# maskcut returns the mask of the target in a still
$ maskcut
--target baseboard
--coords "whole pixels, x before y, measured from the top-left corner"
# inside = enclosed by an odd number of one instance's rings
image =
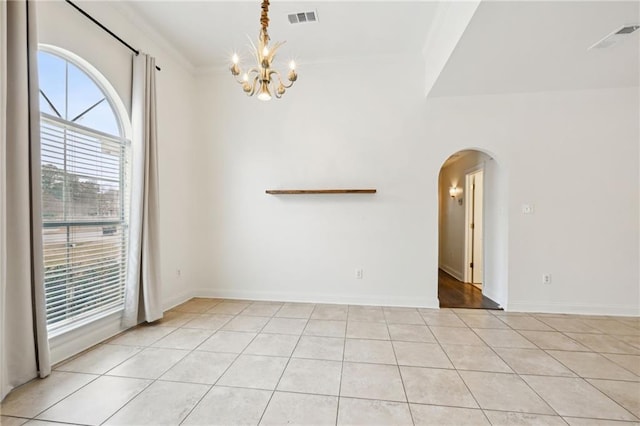
[[[640,317],[640,307],[636,306],[608,305],[600,305],[569,303],[543,303],[514,301],[510,301],[508,305],[508,311],[513,312],[528,312],[547,313],[570,314],[593,315],[629,316]]]
[[[194,297],[196,297],[195,291],[187,291],[189,292],[184,292],[180,294],[167,299],[163,301],[163,311],[167,312],[166,311],[185,302]]]
[[[118,334],[124,330],[122,327],[122,310],[115,313],[59,335],[51,337],[49,340],[51,365],[54,365],[80,353]]]
[[[125,330],[121,324],[121,318],[122,314],[120,310],[119,312],[97,320],[65,333],[49,338],[51,365],[62,362],[118,334]],[[168,299],[164,301],[163,306],[164,311],[168,310],[194,297],[193,292],[186,292]]]
[[[483,285],[483,287],[482,291],[483,295],[497,303],[505,310],[507,310],[510,306],[506,300],[507,298],[504,296],[500,294],[494,293],[492,288]]]
[[[340,295],[301,293],[274,292],[262,291],[246,291],[234,289],[214,289],[202,288],[194,291],[194,297],[203,297],[248,300],[313,303],[342,304],[405,307],[425,308],[436,309],[440,308],[438,298],[395,297],[391,297],[379,295],[370,295],[366,296],[358,295]]]
[[[439,268],[455,278],[459,281],[464,282],[464,277],[462,272],[452,268],[446,265],[440,265]]]

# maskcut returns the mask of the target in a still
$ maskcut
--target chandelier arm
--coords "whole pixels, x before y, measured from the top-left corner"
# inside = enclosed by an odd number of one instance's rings
[[[245,82],[245,80],[241,78],[237,77],[243,75],[242,69],[239,69],[239,73],[238,76],[234,76],[234,78],[236,81],[236,82],[240,84],[244,84]],[[245,73],[243,74],[247,74],[249,77],[253,73],[259,74],[259,70],[255,68],[252,68]]]
[[[255,76],[257,77],[254,77],[253,82],[251,85],[251,91],[246,93],[249,96],[253,96],[255,93],[257,86],[258,86],[257,83],[259,79],[259,76]]]
[[[235,81],[239,84],[244,84],[245,81],[241,78],[237,77],[239,76],[234,76]],[[242,70],[239,71],[241,72],[237,75],[242,75]]]
[[[272,71],[271,71],[270,75],[273,74],[275,74],[276,75],[278,79],[280,84],[285,88],[287,89],[293,86],[294,82],[295,81],[291,81],[287,84],[283,83],[281,75],[279,71],[274,71],[276,70]]]
[[[274,89],[274,94],[277,99],[281,99],[284,94],[286,91],[286,89],[282,89],[282,91],[280,94],[278,89],[276,89],[275,91]],[[283,87],[285,86],[280,82],[280,86]],[[275,80],[274,82],[274,87],[275,85]],[[280,81],[279,75],[278,78]]]

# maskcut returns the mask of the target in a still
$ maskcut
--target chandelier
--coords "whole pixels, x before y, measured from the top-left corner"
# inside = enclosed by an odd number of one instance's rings
[[[283,83],[280,72],[272,69],[273,60],[278,49],[284,42],[276,42],[271,48],[269,45],[270,38],[267,31],[269,23],[268,11],[269,5],[269,0],[263,0],[261,8],[262,9],[260,21],[261,27],[257,47],[251,42],[252,52],[255,57],[257,63],[257,67],[252,68],[245,72],[242,71],[239,64],[239,58],[237,54],[233,54],[230,70],[238,83],[242,85],[242,89],[248,96],[252,96],[257,93],[258,99],[265,101],[272,99],[272,92],[278,100],[293,84],[297,79],[297,74],[295,70],[295,62],[291,61],[289,65],[290,67],[287,77],[288,83]],[[241,78],[237,77],[242,74]]]

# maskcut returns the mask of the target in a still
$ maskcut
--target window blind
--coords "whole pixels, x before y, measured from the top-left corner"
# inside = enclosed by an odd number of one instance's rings
[[[126,274],[128,239],[128,200],[129,140],[110,135],[43,113],[41,117],[41,135],[43,230],[46,308],[47,322],[50,332],[68,327],[98,315],[110,313],[123,307]]]

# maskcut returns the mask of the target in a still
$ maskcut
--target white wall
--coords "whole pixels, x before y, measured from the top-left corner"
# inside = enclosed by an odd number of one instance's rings
[[[420,80],[420,66],[410,60],[358,62],[302,67],[298,83],[283,100],[264,103],[244,96],[228,74],[210,73],[199,77],[202,156],[196,166],[200,171],[200,238],[196,277],[197,294],[213,296],[423,306],[437,307],[438,229],[437,181],[440,167],[448,156],[462,149],[478,148],[492,155],[484,177],[496,181],[495,199],[487,198],[485,229],[487,255],[485,273],[487,295],[511,310],[627,314],[639,314],[638,271],[638,94],[632,89],[425,99],[414,83]],[[263,194],[268,188],[331,188],[336,187],[377,187],[377,195],[273,196]],[[520,210],[523,203],[535,204],[535,215],[523,216]],[[542,273],[552,273],[554,282],[547,287],[541,284]],[[364,280],[355,280],[354,268],[364,268]]]
[[[172,51],[159,43],[157,38],[142,31],[137,23],[132,22],[111,2],[78,2],[80,6],[133,46],[156,57],[157,63],[162,69],[157,75],[160,192],[162,303],[168,308],[192,296],[191,275],[194,269],[190,243],[199,230],[193,226],[195,192],[192,185],[193,175],[191,166],[199,155],[195,141],[197,123],[194,118],[195,80],[189,67]],[[69,5],[61,1],[37,2],[40,43],[58,46],[79,55],[100,71],[114,87],[129,112],[131,104],[132,53]],[[60,361],[120,331],[120,317],[112,316],[61,336],[51,338],[52,362]],[[175,272],[181,270],[180,276]]]
[[[470,195],[466,193],[465,182],[466,175],[471,169],[482,166],[491,158],[480,151],[470,151],[463,154],[454,162],[443,167],[440,172],[439,181],[439,267],[459,280],[464,282],[466,245],[465,238],[465,226],[467,203],[472,201]],[[455,198],[450,197],[449,190],[451,186],[456,186],[460,192]]]
[[[509,287],[508,265],[509,255],[509,244],[508,240],[509,228],[509,174],[506,164],[500,162],[493,158],[485,162],[484,175],[485,190],[484,195],[484,271],[483,294],[508,309],[509,301],[508,293]]]
[[[158,74],[163,302],[168,307],[195,295],[267,299],[437,307],[438,231],[438,175],[445,158],[461,149],[478,148],[495,158],[486,163],[485,178],[495,186],[485,194],[485,294],[511,310],[640,315],[639,266],[640,248],[638,91],[629,89],[424,99],[424,63],[401,57],[301,66],[299,83],[282,100],[265,103],[244,96],[228,74],[210,73],[194,77],[189,66],[159,39],[128,19],[126,11],[106,2],[84,2],[80,5],[133,45],[154,55],[162,69]],[[129,109],[130,97],[131,53],[64,2],[38,2],[41,42],[65,48],[85,58],[107,77]],[[53,344],[53,361],[60,360],[118,330],[116,323],[97,326],[92,335],[70,336]],[[271,188],[348,188],[377,188],[376,195],[272,196],[263,192]],[[534,215],[521,215],[523,202],[536,206]],[[541,285],[541,274],[552,273],[552,285]],[[364,279],[355,279],[355,268],[364,269]]]
[[[197,124],[194,117],[195,80],[189,67],[157,38],[142,31],[139,24],[129,20],[125,14],[111,2],[92,2],[78,2],[77,4],[133,46],[156,57],[157,63],[162,69],[157,75],[158,116],[161,226],[161,247],[163,296],[164,306],[171,306],[183,300],[192,293],[188,285],[193,268],[189,251],[191,238],[197,229],[190,227],[193,201],[191,163],[197,155],[194,128]],[[122,45],[63,1],[42,1],[37,4],[40,42],[64,48],[82,57],[99,70],[115,88],[126,108],[130,113],[131,95],[132,53]],[[177,276],[177,269],[181,269],[181,276]]]
[[[639,108],[637,89],[610,90],[448,98],[436,98],[428,101],[427,123],[432,129],[430,138],[456,147],[468,145],[482,147],[493,153],[497,163],[506,166],[508,191],[508,251],[504,254],[508,262],[508,308],[512,310],[619,314],[639,314],[638,190]],[[535,205],[534,215],[522,215],[521,208],[524,203]],[[552,283],[546,286],[541,283],[542,273],[552,273]],[[484,237],[490,239],[491,231],[488,225]]]
[[[437,307],[437,264],[429,260],[437,259],[437,246],[430,246],[426,224],[437,220],[437,211],[427,212],[425,207],[436,192],[437,182],[424,179],[422,168],[428,169],[439,163],[440,159],[422,160],[417,170],[412,151],[414,144],[421,143],[419,111],[423,102],[421,89],[413,84],[421,81],[422,69],[419,59],[395,58],[391,61],[309,65],[300,67],[300,79],[283,100],[266,103],[245,96],[228,73],[202,75],[199,82],[201,121],[206,127],[201,139],[203,155],[198,167],[203,170],[201,193],[202,223],[200,294],[231,297],[426,306]],[[265,194],[265,189],[377,188],[376,195],[275,196]],[[405,71],[402,79],[389,79],[399,68]],[[363,280],[355,279],[356,267],[364,270]]]
[[[485,279],[496,286],[483,288],[486,294],[511,310],[628,314],[639,314],[639,103],[637,89],[629,89],[424,99],[424,66],[419,59],[397,58],[301,66],[299,82],[281,100],[264,103],[245,97],[227,73],[209,73],[193,79],[188,68],[170,50],[154,42],[112,4],[89,2],[81,5],[132,44],[156,56],[162,69],[158,77],[162,230],[162,272],[166,305],[196,295],[437,307],[438,229],[438,173],[446,157],[462,149],[475,148],[488,152],[495,161],[488,162],[484,177],[495,181],[497,190],[487,193],[485,230],[486,246]],[[40,2],[41,39],[81,54],[108,77],[129,105],[130,53],[63,2]],[[377,187],[376,195],[272,196],[263,192],[271,188],[329,188]],[[534,215],[521,215],[523,202],[535,205]],[[541,273],[552,273],[553,281],[550,286],[541,285]],[[364,279],[355,280],[355,268],[364,269]],[[179,280],[175,269],[183,270]]]

